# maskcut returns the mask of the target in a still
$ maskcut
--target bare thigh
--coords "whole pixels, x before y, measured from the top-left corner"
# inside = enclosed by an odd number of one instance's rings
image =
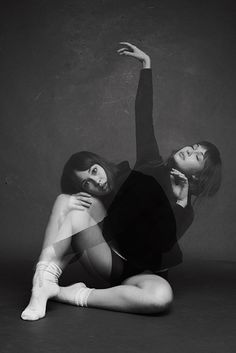
[[[75,252],[80,255],[80,261],[87,271],[108,282],[114,277],[119,278],[123,271],[123,260],[114,254],[110,246],[110,242],[105,239],[98,223],[104,219],[106,212],[101,202],[97,199],[93,199],[92,207],[87,211],[87,215],[83,215],[88,218],[87,220],[87,225],[81,232],[81,229],[77,235],[76,232],[80,227],[81,220],[78,218],[79,214],[75,211],[71,212],[71,218],[73,233],[72,242],[72,246]]]

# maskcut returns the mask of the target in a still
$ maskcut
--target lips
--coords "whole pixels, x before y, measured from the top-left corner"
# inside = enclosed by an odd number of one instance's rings
[[[104,191],[107,189],[108,185],[108,184],[106,181],[104,184],[100,185],[101,189]]]

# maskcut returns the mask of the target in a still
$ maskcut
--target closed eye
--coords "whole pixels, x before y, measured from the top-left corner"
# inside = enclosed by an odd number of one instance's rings
[[[199,162],[203,161],[204,157],[203,153],[201,152],[196,154],[196,158]]]

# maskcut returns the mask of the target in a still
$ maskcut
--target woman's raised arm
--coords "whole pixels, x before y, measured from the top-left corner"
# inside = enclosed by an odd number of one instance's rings
[[[127,42],[120,42],[120,44],[126,46],[118,50],[119,55],[123,55],[132,57],[138,60],[142,63],[143,70],[141,70],[139,82],[136,96],[135,105],[135,113],[136,135],[136,163],[135,168],[139,169],[138,168],[145,164],[150,162],[154,162],[158,164],[163,162],[159,152],[159,150],[155,136],[154,132],[153,121],[153,91],[152,80],[151,61],[149,56],[145,53],[135,46]]]

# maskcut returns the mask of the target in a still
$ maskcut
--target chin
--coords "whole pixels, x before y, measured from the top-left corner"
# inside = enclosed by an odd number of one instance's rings
[[[103,195],[107,195],[111,193],[112,190],[110,188],[106,190],[103,192]]]
[[[98,191],[93,193],[93,195],[99,197],[100,195],[100,197],[108,195],[111,191],[112,190],[106,190],[102,191]]]
[[[174,154],[172,158],[173,159],[173,163],[175,164],[176,167],[178,164],[178,160],[181,158],[177,155],[179,154]]]
[[[185,164],[181,157],[180,157],[178,153],[175,153],[172,157],[173,161],[173,165],[172,167],[177,169],[181,172],[185,173],[186,172],[184,166]]]
[[[176,161],[176,153],[174,153],[168,158],[167,162],[167,166],[168,164],[169,169],[175,168],[177,169],[178,167]]]

